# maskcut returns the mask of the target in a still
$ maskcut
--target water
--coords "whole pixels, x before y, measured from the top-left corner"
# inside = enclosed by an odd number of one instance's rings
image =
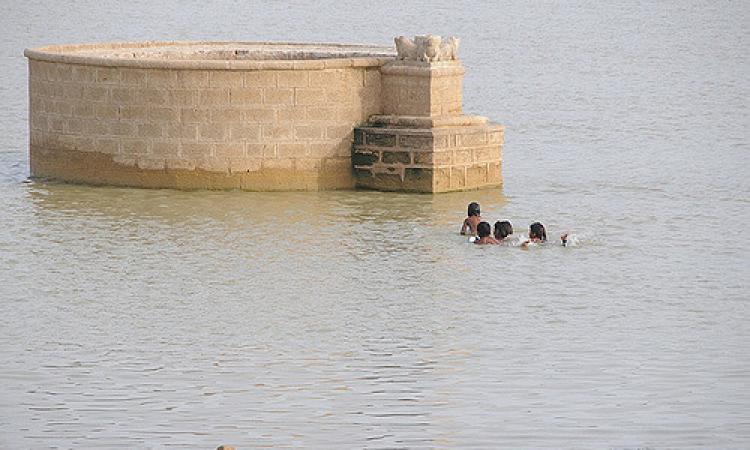
[[[213,448],[225,442],[240,447],[391,448],[458,447],[511,448],[574,447],[745,448],[750,446],[749,255],[750,147],[748,143],[749,8],[746,2],[511,2],[479,8],[474,2],[383,2],[344,6],[331,2],[226,2],[219,4],[103,0],[95,2],[7,2],[0,5],[0,257],[0,448]],[[22,48],[57,43],[158,39],[277,40],[389,43],[391,36],[426,32],[459,35],[465,68],[465,108],[507,125],[503,189],[432,196],[359,192],[305,193],[176,192],[28,183],[26,73]],[[510,219],[519,231],[540,219],[552,234],[573,231],[581,245],[528,250],[475,247],[456,235],[468,202],[477,200],[488,220]]]

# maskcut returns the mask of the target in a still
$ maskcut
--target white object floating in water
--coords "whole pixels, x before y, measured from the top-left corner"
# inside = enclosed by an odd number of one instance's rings
[[[469,244],[470,243],[474,243],[478,238],[474,236],[470,236],[468,239]]]

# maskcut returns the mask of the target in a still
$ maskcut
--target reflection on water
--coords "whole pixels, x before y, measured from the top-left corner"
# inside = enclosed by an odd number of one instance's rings
[[[346,9],[319,2],[294,7],[266,1],[245,10],[227,2],[199,12],[184,5],[129,4],[114,21],[107,1],[96,7],[17,4],[2,17],[7,37],[0,45],[4,62],[0,75],[0,237],[0,448],[214,448],[222,443],[255,447],[372,448],[565,448],[651,447],[744,448],[750,445],[748,371],[748,243],[741,228],[748,221],[747,107],[744,96],[747,39],[741,3],[587,4],[507,2],[481,7],[469,2]],[[19,48],[52,43],[150,38],[352,40],[387,42],[391,35],[407,34],[416,22],[423,30],[460,35],[466,72],[465,107],[508,124],[504,188],[433,196],[367,192],[281,193],[203,192],[99,188],[27,182],[26,72]],[[469,201],[479,201],[486,221],[509,219],[518,233],[539,219],[552,237],[568,231],[581,238],[578,247],[546,246],[530,249],[473,246],[457,233]],[[281,37],[278,25],[292,17],[302,25]],[[81,29],[82,15],[98,26]]]

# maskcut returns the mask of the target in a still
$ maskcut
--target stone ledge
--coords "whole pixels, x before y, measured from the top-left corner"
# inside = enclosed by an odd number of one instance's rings
[[[465,72],[464,67],[457,61],[446,61],[432,62],[412,61],[392,60],[381,68],[382,75],[394,75],[416,77],[428,77],[432,78],[439,77],[462,76]]]
[[[24,56],[32,60],[94,66],[196,70],[202,69],[221,70],[319,70],[323,68],[366,67],[379,67],[395,59],[395,51],[392,47],[375,46],[362,44],[262,42],[151,41],[144,42],[122,42],[95,44],[56,45],[24,50]],[[158,50],[168,50],[175,54],[184,53],[183,57],[205,54],[212,51],[230,52],[234,51],[243,52],[242,47],[249,48],[256,55],[266,55],[261,59],[224,59],[220,58],[172,59],[160,55]],[[136,51],[153,50],[150,55],[145,51],[141,57]],[[288,52],[292,58],[283,57]],[[293,59],[301,54],[306,57]]]
[[[481,116],[469,116],[465,115],[457,116],[437,116],[433,117],[417,116],[379,115],[370,116],[369,124],[374,127],[410,128],[421,129],[427,129],[431,128],[477,126],[488,124],[488,118]]]

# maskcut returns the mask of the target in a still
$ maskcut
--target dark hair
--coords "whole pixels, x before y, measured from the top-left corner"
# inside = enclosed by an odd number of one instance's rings
[[[508,221],[497,221],[494,225],[494,235],[496,239],[503,239],[509,235],[513,234],[513,229],[511,223]]]
[[[481,221],[477,226],[477,233],[480,238],[490,236],[491,232],[491,227],[489,223],[484,221]]]
[[[468,214],[467,214],[469,217],[474,216],[480,216],[480,205],[476,202],[471,202],[468,206]]]
[[[546,231],[543,225],[539,222],[535,222],[530,225],[529,232],[529,238],[537,238],[543,241],[547,241]]]

